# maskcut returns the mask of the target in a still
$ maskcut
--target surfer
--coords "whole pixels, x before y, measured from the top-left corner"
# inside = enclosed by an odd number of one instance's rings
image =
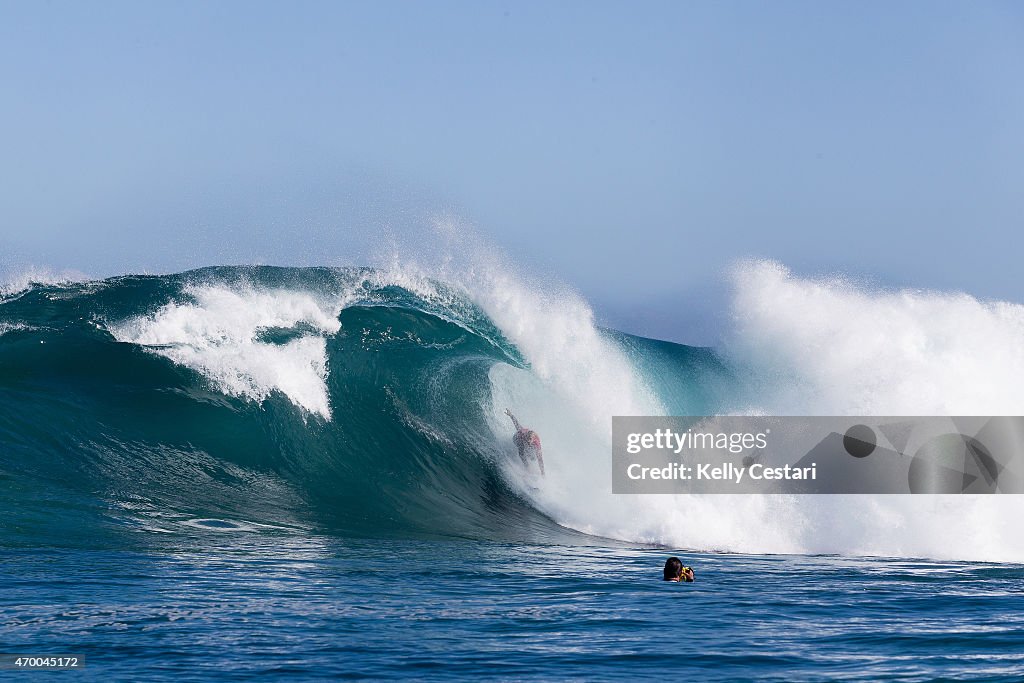
[[[694,573],[692,568],[683,565],[680,559],[676,557],[669,557],[665,564],[663,575],[664,581],[679,582],[694,582]]]
[[[516,446],[520,457],[527,468],[529,468],[529,460],[527,456],[529,453],[529,458],[536,458],[541,475],[545,475],[541,444],[539,435],[534,431],[522,426],[509,409],[505,409],[505,414],[509,416],[513,422],[516,430],[513,440]]]

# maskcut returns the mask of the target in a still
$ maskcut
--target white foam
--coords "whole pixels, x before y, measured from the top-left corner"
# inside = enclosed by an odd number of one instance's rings
[[[21,323],[8,323],[0,322],[0,337],[10,332],[24,330],[29,328]]]
[[[489,416],[496,442],[511,450],[512,425],[503,414],[505,406],[542,435],[547,476],[542,482],[524,472],[513,455],[507,461],[506,473],[539,508],[564,525],[596,535],[688,548],[761,553],[830,553],[1024,561],[1024,536],[1015,525],[1024,508],[1016,498],[915,496],[618,496],[611,494],[610,429],[612,415],[662,414],[661,406],[627,356],[598,333],[591,310],[579,296],[541,280],[529,278],[448,226],[465,254],[439,259],[432,269],[394,261],[387,278],[422,294],[430,289],[425,274],[456,285],[481,306],[530,364],[526,371],[502,363],[491,368]],[[838,279],[816,281],[796,279],[777,263],[750,263],[736,270],[736,327],[728,353],[762,380],[758,401],[736,408],[754,414],[1019,414],[1023,408],[1022,306],[981,302],[962,294],[866,291]]]
[[[734,333],[727,347],[732,357],[752,368],[763,380],[764,400],[770,410],[792,414],[939,415],[1024,414],[1024,305],[981,301],[965,294],[912,291],[871,291],[839,278],[813,280],[796,278],[783,266],[774,262],[748,262],[735,269]]]
[[[261,402],[273,391],[279,391],[293,403],[311,413],[330,419],[331,409],[326,382],[328,372],[325,337],[340,330],[338,316],[343,302],[324,303],[306,292],[231,288],[221,285],[190,286],[185,292],[191,301],[166,304],[152,315],[133,318],[107,327],[119,341],[137,344],[201,374],[223,393]],[[294,329],[298,324],[312,328],[313,332],[280,344],[262,341],[259,333],[269,328]]]
[[[35,266],[5,273],[0,280],[0,296],[10,296],[28,289],[34,285],[64,285],[84,282],[89,279],[84,273],[74,270],[64,270],[56,271],[48,268]]]
[[[565,526],[591,534],[642,543],[657,543],[712,550],[743,550],[779,552],[801,552],[801,547],[792,537],[792,526],[779,523],[778,502],[768,497],[718,497],[643,495],[615,495],[611,493],[611,448],[610,429],[612,413],[607,407],[583,420],[574,417],[579,410],[593,407],[598,403],[563,394],[532,373],[504,364],[497,364],[491,368],[491,423],[497,441],[511,451],[505,463],[506,476],[544,512]],[[531,471],[525,473],[512,449],[512,423],[502,412],[509,406],[521,422],[541,434],[547,477],[541,480]],[[594,363],[604,362],[598,356]]]
[[[747,367],[758,380],[759,408],[773,414],[842,415],[1024,415],[1024,305],[980,301],[965,294],[916,291],[874,291],[841,278],[801,279],[776,262],[746,262],[735,269],[734,332],[727,349],[733,360]],[[1024,561],[1024,536],[1017,522],[1024,513],[1024,499],[1018,496],[907,496],[810,496],[781,499],[784,520],[798,520],[792,537],[800,551],[1008,561]]]

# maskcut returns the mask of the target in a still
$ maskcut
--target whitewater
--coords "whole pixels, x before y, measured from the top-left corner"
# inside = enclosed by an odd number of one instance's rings
[[[135,532],[174,533],[179,525],[213,518],[249,528],[317,528],[345,534],[585,542],[590,537],[715,552],[861,555],[1024,562],[1024,536],[1015,525],[1024,505],[1017,496],[632,496],[611,494],[611,416],[621,415],[718,414],[807,415],[971,415],[1024,414],[1024,305],[982,301],[961,293],[873,289],[839,277],[803,279],[776,262],[749,261],[733,269],[729,334],[716,350],[644,339],[600,327],[588,302],[563,284],[525,275],[499,256],[476,251],[469,260],[416,262],[395,258],[375,268],[214,267],[167,276],[125,276],[96,281],[37,277],[9,285],[0,295],[0,436],[8,445],[0,468],[32,482],[69,489],[78,502],[65,514],[46,512],[55,534],[115,516]],[[524,470],[514,452],[506,407],[542,436],[548,475],[542,480]],[[28,484],[5,512],[11,517],[43,509],[47,503]]]

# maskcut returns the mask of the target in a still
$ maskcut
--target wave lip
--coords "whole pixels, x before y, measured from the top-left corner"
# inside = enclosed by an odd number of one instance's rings
[[[106,326],[118,341],[139,345],[201,374],[227,395],[262,401],[273,391],[279,391],[300,408],[330,420],[331,408],[326,383],[328,371],[325,337],[339,332],[340,303],[325,305],[308,293],[283,290],[262,291],[251,289],[240,291],[217,285],[196,285],[185,288],[186,302],[169,302],[153,314],[135,317]],[[267,340],[272,333],[294,335],[281,343]]]

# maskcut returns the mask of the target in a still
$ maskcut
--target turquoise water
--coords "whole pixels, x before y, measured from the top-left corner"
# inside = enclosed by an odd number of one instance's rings
[[[8,649],[83,654],[87,666],[74,675],[99,680],[246,679],[257,673],[268,679],[376,678],[593,680],[690,676],[700,680],[1019,680],[1024,669],[1024,572],[1020,566],[887,559],[709,554],[685,554],[698,573],[694,585],[659,581],[666,550],[582,545],[528,545],[473,541],[354,541],[328,537],[289,537],[243,533],[219,544],[215,534],[193,538],[185,547],[157,552],[31,550],[3,551],[0,637]]]
[[[211,268],[175,276],[129,276],[96,282],[33,284],[0,296],[0,652],[85,657],[77,677],[113,680],[247,679],[257,673],[288,680],[331,678],[586,679],[692,676],[700,680],[848,680],[1020,679],[1024,674],[1024,569],[1019,564],[911,559],[914,547],[940,547],[964,558],[1008,549],[997,505],[912,507],[905,502],[612,496],[607,432],[612,414],[707,414],[749,407],[752,395],[739,370],[715,351],[638,338],[594,327],[586,309],[498,285],[490,292],[365,269]],[[543,436],[547,478],[523,468],[513,448],[507,406]],[[695,584],[666,584],[659,579],[667,555],[680,554],[698,573]],[[857,558],[865,546],[899,549],[901,557]]]

